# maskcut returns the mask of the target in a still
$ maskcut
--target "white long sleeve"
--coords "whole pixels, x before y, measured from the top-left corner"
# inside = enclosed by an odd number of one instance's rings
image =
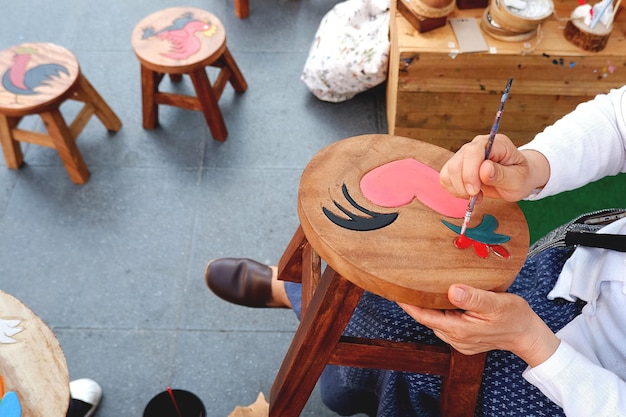
[[[563,407],[565,414],[569,417],[626,417],[626,384],[614,374],[589,360],[562,340],[558,349],[546,362],[536,367],[527,369],[524,373],[524,378],[534,385],[555,402]],[[590,385],[594,389],[589,389]]]
[[[560,297],[571,300],[578,298],[587,302],[583,312],[556,334],[562,340],[559,348],[547,361],[524,372],[524,377],[563,409],[567,417],[626,417],[626,253],[589,248],[578,248],[566,264],[550,297]],[[601,95],[578,106],[574,111],[540,133],[528,144],[520,148],[540,151],[550,163],[550,178],[544,188],[528,199],[537,199],[574,189],[605,177],[626,171],[626,86]],[[626,218],[606,227],[601,232],[626,235]]]
[[[537,199],[569,190],[575,189],[604,177],[626,172],[626,86],[597,96],[593,100],[580,104],[575,110],[548,127],[520,149],[532,149],[541,152],[550,162],[550,179],[541,192],[529,199]]]

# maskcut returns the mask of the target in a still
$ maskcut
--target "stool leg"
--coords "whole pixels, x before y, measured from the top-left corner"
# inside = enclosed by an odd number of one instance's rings
[[[170,73],[169,76],[171,82],[176,83],[181,82],[182,80],[182,74],[174,73]]]
[[[475,410],[480,389],[486,356],[487,352],[469,356],[464,355],[452,348],[450,350],[450,365],[448,375],[444,376],[442,382],[442,387],[440,399],[441,415],[448,417],[469,417],[474,416],[474,410]]]
[[[45,124],[53,144],[65,166],[72,181],[78,184],[84,184],[88,179],[90,174],[86,165],[76,145],[75,140],[70,131],[58,108],[40,114]]]
[[[6,116],[7,115],[0,114],[0,142],[2,146],[6,165],[11,169],[18,169],[23,163],[23,155],[20,143],[13,139],[12,129],[16,127],[20,119]]]
[[[242,92],[246,91],[248,86],[246,81],[244,77],[231,54],[228,48],[226,48],[223,54],[223,58],[226,65],[230,70],[231,74],[229,80],[236,92]]]
[[[143,128],[151,131],[157,127],[159,122],[158,117],[158,106],[155,97],[158,91],[158,74],[141,65],[142,104]]]
[[[279,280],[302,283],[302,256],[304,247],[309,244],[300,225],[297,229],[278,263],[278,278]]]
[[[302,319],[272,387],[270,395],[270,417],[296,417],[300,414],[340,338],[363,292],[361,288],[355,286],[335,272],[332,268],[327,267],[314,294],[308,309],[302,315]]]
[[[247,18],[249,15],[249,0],[234,0],[234,5],[235,13],[238,18],[243,19]]]
[[[90,102],[94,105],[96,115],[108,130],[116,132],[121,128],[122,124],[120,120],[107,103],[103,99],[83,74],[79,74],[79,88],[81,92],[86,98]]]
[[[227,134],[227,129],[217,102],[217,98],[204,68],[193,71],[189,74],[193,84],[200,106],[213,136],[217,140],[222,142],[226,140]]]

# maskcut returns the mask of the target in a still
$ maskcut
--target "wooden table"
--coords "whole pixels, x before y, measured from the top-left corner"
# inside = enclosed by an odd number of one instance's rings
[[[507,134],[517,144],[526,143],[547,126],[574,109],[576,105],[595,96],[626,84],[626,12],[619,12],[605,50],[598,52],[589,52],[572,45],[563,36],[566,20],[578,4],[578,0],[554,0],[556,14],[542,25],[537,36],[523,42],[504,42],[483,34],[489,50],[475,53],[458,53],[459,44],[450,25],[419,34],[395,8],[393,0],[390,24],[391,47],[387,95],[388,133],[424,140],[454,151],[478,134],[488,134],[497,109],[501,93],[509,77],[513,77],[514,81],[500,126],[500,132]],[[471,18],[479,22],[485,9],[454,10],[448,18]]]
[[[69,386],[69,376],[66,361],[58,341],[46,324],[34,313],[20,301],[5,292],[0,291],[0,320],[20,320],[17,326],[23,330],[10,337],[16,341],[12,343],[0,343],[0,376],[4,378],[5,391],[13,391],[17,393],[22,407],[22,417],[65,417],[68,409],[70,397]]]

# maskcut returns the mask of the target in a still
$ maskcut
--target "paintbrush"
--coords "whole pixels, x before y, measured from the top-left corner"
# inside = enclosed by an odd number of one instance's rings
[[[506,100],[508,99],[509,92],[512,84],[513,78],[509,78],[500,101],[499,107],[495,117],[485,149],[485,153],[484,160],[488,159],[498,130],[500,121]],[[473,211],[477,196],[477,194],[470,197],[468,205],[462,225],[460,235],[464,236],[470,220]]]

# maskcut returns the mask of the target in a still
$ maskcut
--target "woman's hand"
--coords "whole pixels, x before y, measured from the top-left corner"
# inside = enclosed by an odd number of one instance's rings
[[[519,356],[531,366],[536,366],[550,357],[559,346],[560,340],[534,312],[523,298],[509,293],[496,293],[478,289],[465,285],[452,285],[448,292],[449,301],[461,310],[436,310],[401,304],[402,308],[417,321],[433,330],[437,336],[460,352],[469,355],[499,349],[510,351]]]
[[[487,197],[500,198],[506,201],[517,201],[528,196],[533,190],[544,186],[549,178],[549,164],[547,160],[541,153],[534,151],[519,151],[507,136],[501,134],[497,134],[490,153],[489,159],[485,161],[485,149],[488,139],[488,135],[476,136],[473,141],[464,145],[442,168],[440,174],[440,184],[452,194],[458,197],[465,198],[482,193]]]

